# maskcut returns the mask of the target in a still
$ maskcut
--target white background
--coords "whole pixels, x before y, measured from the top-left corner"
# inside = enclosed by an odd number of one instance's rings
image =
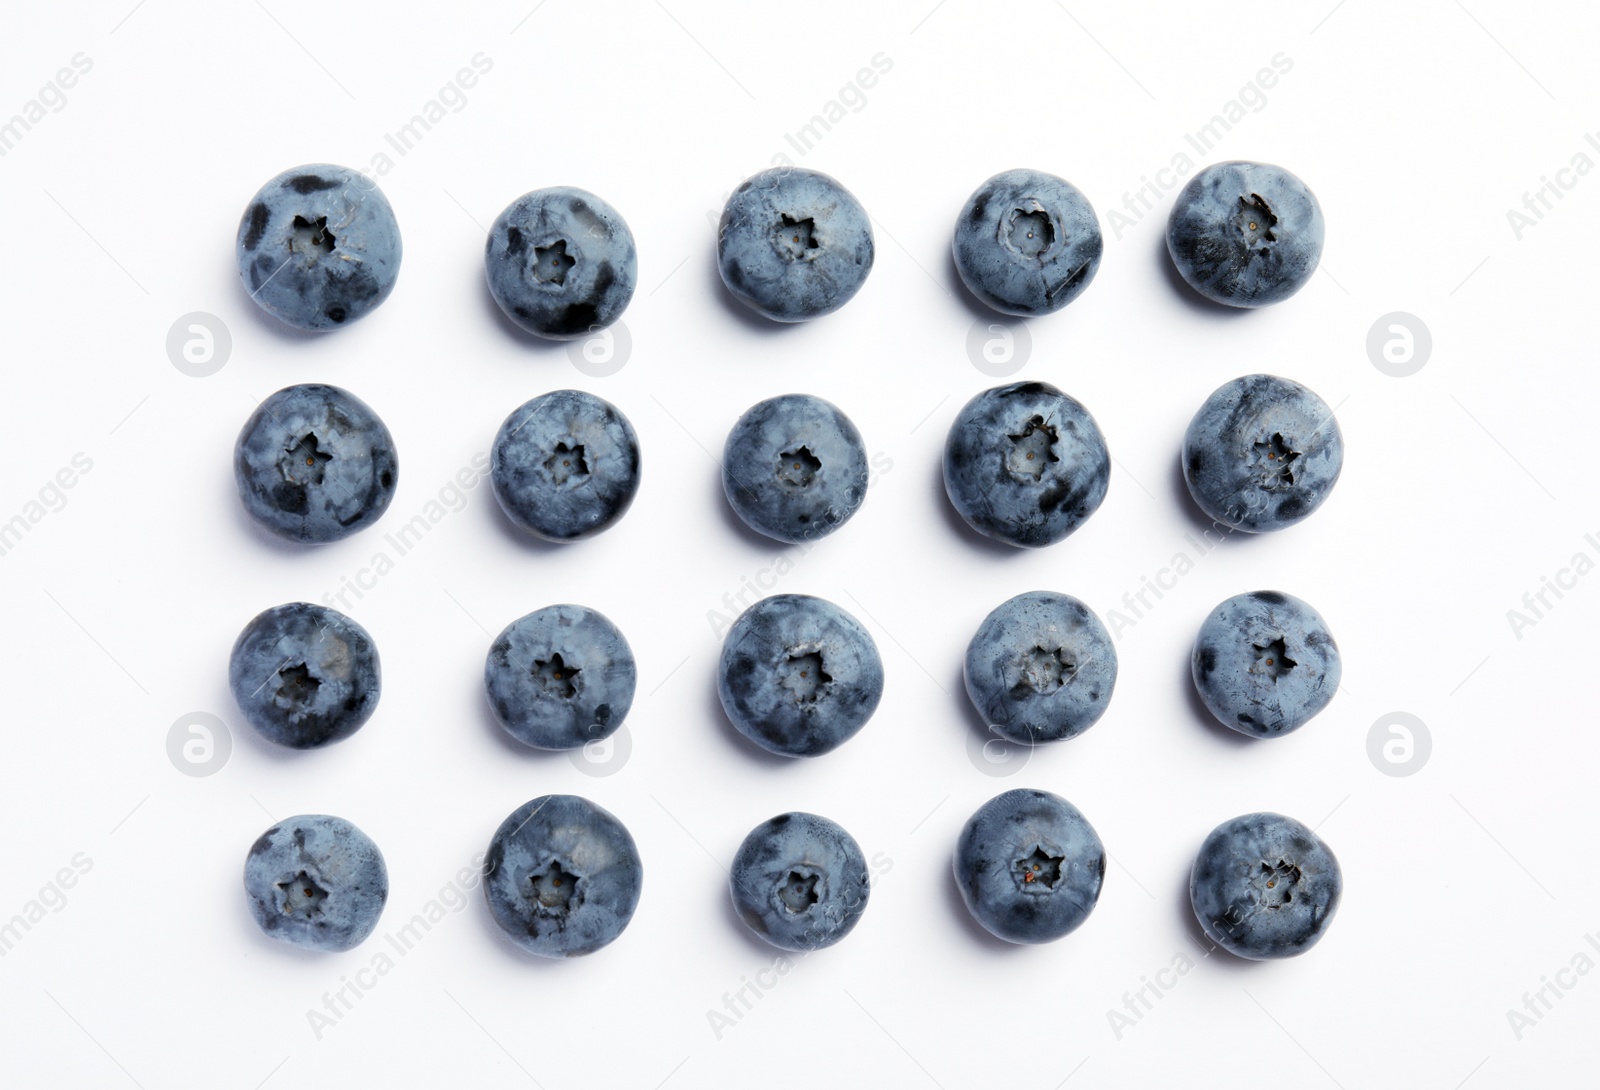
[[[1578,4],[578,3],[438,5],[228,1],[10,5],[0,30],[0,119],[21,108],[78,52],[93,68],[0,159],[0,327],[5,387],[0,521],[26,506],[79,452],[93,466],[0,562],[6,701],[0,923],[46,896],[53,907],[0,958],[0,1080],[9,1086],[373,1086],[442,1078],[476,1086],[1517,1086],[1589,1079],[1600,975],[1557,974],[1598,930],[1593,652],[1600,574],[1574,586],[1519,633],[1507,621],[1547,576],[1600,551],[1592,452],[1598,178],[1574,183],[1520,239],[1506,218],[1591,146],[1600,14]],[[1109,621],[1202,526],[1181,487],[1176,455],[1185,424],[1211,389],[1240,374],[1266,369],[1305,382],[1335,406],[1347,441],[1344,477],[1316,517],[1284,533],[1226,541],[1120,633],[1121,678],[1106,718],[1080,739],[1040,751],[1013,776],[971,758],[980,735],[958,681],[966,641],[1006,597],[1047,587],[1083,597]],[[1107,231],[1095,283],[1065,312],[1029,323],[1033,353],[1020,375],[1055,382],[1092,408],[1117,461],[1103,507],[1068,541],[1039,552],[984,544],[958,524],[941,493],[944,432],[960,405],[993,383],[967,356],[974,320],[947,258],[952,219],[985,177],[1014,165],[1066,176],[1094,201]],[[506,524],[484,482],[347,610],[376,637],[385,695],[354,738],[320,753],[271,750],[242,722],[225,685],[238,629],[261,608],[338,591],[538,392],[578,385],[619,404],[645,452],[638,503],[590,543],[531,545]],[[520,954],[496,930],[476,888],[383,977],[356,973],[480,851],[505,813],[546,792],[584,793],[630,827],[646,862],[642,900],[632,926],[593,957],[550,964]],[[714,696],[714,611],[785,556],[794,563],[775,586],[836,600],[868,625],[885,658],[888,688],[875,718],[849,746],[817,761],[781,763],[753,751],[727,725]],[[398,288],[357,326],[312,338],[256,313],[236,280],[234,229],[251,193],[272,174],[304,161],[358,166],[389,150],[382,182],[405,234]],[[600,193],[627,217],[640,247],[640,288],[624,320],[633,340],[626,367],[593,379],[499,317],[482,281],[483,227],[522,192],[554,183]],[[374,530],[314,551],[266,540],[241,513],[229,468],[231,444],[254,402],[280,387],[310,380],[340,384],[369,401],[395,435],[403,466],[388,516]],[[1261,313],[1204,306],[1176,286],[1164,259],[1170,191],[1150,213],[1112,211],[1177,154],[1289,166],[1315,189],[1328,223],[1324,270],[1293,300]],[[713,218],[728,190],[782,152],[847,184],[875,218],[878,264],[860,295],[838,314],[798,329],[752,321],[721,291],[713,264]],[[613,776],[520,748],[498,734],[480,691],[488,635],[530,609],[580,601],[604,611],[626,632],[640,659],[629,758]],[[1070,938],[1045,947],[1009,948],[968,920],[949,876],[949,854],[962,820],[991,795],[1015,785],[1070,797],[1096,825],[1113,859],[1098,909]],[[756,400],[790,390],[841,405],[891,462],[855,520],[804,555],[745,533],[726,510],[715,460],[730,424]],[[1346,899],[1324,942],[1304,958],[1268,965],[1205,955],[1185,899],[1193,852],[1218,822],[1259,808],[1315,824],[1344,868]],[[717,1031],[709,1014],[775,960],[729,911],[724,866],[755,823],[789,808],[828,814],[888,863],[860,926],[841,946],[801,960]],[[1245,742],[1209,722],[1190,691],[1187,648],[1208,609],[1228,595],[1269,586],[1307,598],[1327,618],[1344,654],[1345,687],[1305,729],[1270,743]],[[239,872],[249,843],[277,817],[332,812],[382,846],[393,886],[379,935],[353,953],[301,955],[257,931]],[[1420,373],[1400,380],[1373,366],[1365,346],[1379,316],[1405,310],[1432,330],[1434,354]],[[227,765],[207,778],[182,775],[167,756],[169,728],[191,712],[218,715],[233,740]],[[213,377],[184,376],[168,361],[167,330],[194,310],[219,317],[234,343]],[[1418,715],[1433,740],[1431,759],[1410,777],[1387,776],[1368,758],[1367,737],[1391,711]],[[386,144],[476,53],[493,69],[403,158]],[[1206,157],[1185,141],[1282,53],[1293,65]],[[882,54],[893,66],[802,156],[786,140]],[[1195,964],[1129,1028],[1107,1014],[1181,954]],[[1574,985],[1519,1028],[1506,1015],[1548,978]],[[364,992],[330,1029],[307,1019],[346,980]],[[76,854],[92,865],[63,897],[47,890]]]

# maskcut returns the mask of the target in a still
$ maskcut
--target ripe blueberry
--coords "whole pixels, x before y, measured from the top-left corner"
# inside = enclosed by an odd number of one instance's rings
[[[595,195],[574,187],[553,187],[527,193],[508,206],[497,218],[486,241],[485,262],[490,292],[506,315],[524,330],[546,338],[566,340],[582,337],[616,322],[631,301],[637,282],[637,253],[632,233],[616,209]]]
[[[569,542],[595,536],[619,520],[631,505],[639,485],[641,463],[637,434],[622,412],[605,400],[579,390],[558,390],[538,396],[519,407],[504,422],[495,439],[491,456],[491,480],[496,498],[507,516],[516,524],[548,541]]]
[[[234,453],[236,483],[245,509],[256,522],[276,535],[296,542],[316,544],[339,540],[376,521],[390,505],[398,480],[397,453],[388,429],[372,409],[349,392],[329,385],[305,384],[285,388],[263,400],[241,430]]]
[[[718,688],[723,709],[739,732],[769,752],[792,757],[815,757],[837,748],[860,730],[874,712],[882,696],[883,670],[877,647],[869,634],[853,616],[827,600],[804,595],[786,594],[764,598],[745,611],[727,632],[721,655]]]
[[[569,795],[545,795],[530,801],[511,813],[494,833],[485,860],[485,892],[494,920],[516,945],[542,957],[561,958],[590,954],[615,940],[630,923],[641,893],[642,864],[632,836],[618,819],[586,798]]]
[[[236,255],[239,273],[254,303],[291,326],[305,330],[331,330],[352,323],[378,307],[393,289],[403,253],[399,231],[392,208],[375,182],[352,169],[325,164],[312,164],[285,171],[265,184],[246,208],[237,231]]]
[[[818,539],[835,531],[854,515],[864,499],[868,483],[867,456],[860,433],[845,414],[829,402],[811,395],[790,394],[762,401],[742,415],[727,438],[723,460],[723,490],[736,513],[750,528],[777,540],[794,543]]]
[[[828,819],[802,811],[779,815],[754,828],[741,844],[730,871],[730,889],[737,911],[751,930],[779,949],[803,952],[821,949],[838,943],[855,927],[865,909],[870,891],[869,871],[861,849],[845,829]]]
[[[610,736],[623,724],[634,698],[637,674],[633,652],[620,631],[601,613],[578,605],[550,605],[518,619],[504,629],[491,646],[485,666],[485,683],[491,707],[500,726],[521,742],[541,749],[570,749]]]
[[[360,829],[342,818],[324,815],[299,815],[273,825],[254,842],[245,861],[244,882],[253,916],[263,931],[273,938],[302,947],[327,951],[347,951],[363,942],[377,926],[389,892],[385,860],[376,845]]]
[[[745,180],[727,201],[720,220],[717,247],[718,266],[725,286],[736,298],[771,320],[800,323],[838,310],[858,292],[871,270],[876,252],[869,217],[855,197],[834,179],[820,172],[792,167],[774,167]]]
[[[345,615],[326,607],[305,603],[291,603],[270,608],[252,619],[235,642],[230,659],[229,678],[232,694],[249,723],[270,742],[297,749],[315,748],[346,738],[363,726],[375,710],[381,693],[380,663],[375,645],[364,628]]]
[[[1293,957],[1316,945],[1333,919],[1342,895],[1342,874],[1337,860],[1328,846],[1300,821],[1274,813],[1252,813],[1222,823],[1207,836],[1193,865],[1190,884],[1191,905],[1203,930],[1212,941],[1239,957],[1257,960]]]
[[[964,205],[956,223],[953,246],[955,264],[962,281],[974,295],[998,312],[1025,317],[1053,313],[1073,301],[1093,280],[1102,256],[1103,240],[1096,215],[1087,198],[1078,189],[1059,177],[1039,171],[1018,169],[1002,172],[985,181]]]

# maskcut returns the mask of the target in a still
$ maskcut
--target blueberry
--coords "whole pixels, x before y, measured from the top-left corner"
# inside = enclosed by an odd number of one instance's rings
[[[1278,531],[1305,519],[1323,503],[1342,473],[1343,437],[1333,412],[1320,397],[1299,383],[1264,373],[1237,378],[1213,392],[1188,425],[1183,448],[1183,474],[1196,504],[1215,521],[1249,533]]]
[[[1213,830],[1202,845],[1192,868],[1190,884],[1191,905],[1205,934],[1220,947],[1242,958],[1261,960],[1296,956],[1316,945],[1334,916],[1342,894],[1342,877],[1339,863],[1327,845],[1300,821],[1274,813],[1253,813],[1231,819]]]
[[[244,882],[254,919],[267,935],[297,946],[326,951],[345,951],[360,945],[376,928],[388,895],[388,877],[384,859],[376,844],[354,825],[342,818],[324,815],[298,815],[274,825],[254,842],[245,861]]]
[[[790,167],[774,167],[747,179],[729,198],[720,220],[717,248],[719,271],[728,290],[738,299],[771,320],[800,323],[838,310],[858,292],[871,270],[876,250],[868,215],[854,196],[834,179],[820,172]]]
[[[1025,745],[1075,737],[1093,725],[1105,712],[1117,679],[1118,663],[1115,648],[1100,619],[1079,599],[1055,592],[1035,591],[1009,598],[987,616],[972,639],[966,653],[964,675],[967,694],[988,725],[1003,738]]]
[[[1081,191],[1061,178],[1041,171],[1018,169],[995,174],[980,186],[964,204],[956,224],[953,246],[955,264],[962,281],[972,293],[989,306],[1004,313],[1024,317],[1053,313],[1070,303],[1093,281],[1102,255],[1103,240],[1094,209]]]
[[[834,945],[851,932],[864,912],[870,892],[869,869],[860,847],[845,829],[829,819],[802,811],[779,815],[754,828],[740,845],[730,873],[730,888],[735,907],[749,928],[775,947],[804,953]]]
[[[1103,436],[1084,405],[1045,382],[1020,382],[985,390],[965,405],[952,425],[945,446],[943,469],[946,491],[954,508],[973,529],[986,536],[1021,548],[1051,545],[1072,533],[1098,509],[1107,491],[1111,462]]]
[[[637,284],[637,254],[632,232],[614,208],[594,194],[572,187],[552,187],[527,193],[510,204],[496,220],[486,241],[485,262],[490,292],[507,316],[525,331],[544,337],[564,340],[580,338],[614,323],[628,306]]]
[[[1303,600],[1275,591],[1259,591],[1232,597],[1218,605],[1202,624],[1192,654],[1193,680],[1204,704],[1221,723],[1239,732],[1258,737],[1275,737],[1297,729],[1328,705],[1339,685],[1342,670],[1338,648],[1322,617]]]
[[[1317,269],[1324,242],[1324,220],[1316,197],[1298,177],[1278,166],[1242,161],[1211,164],[1193,177],[1176,198],[1167,226],[1167,248],[1180,275],[1197,292],[1216,303],[1243,308],[1261,307],[1284,301],[1301,289]]]
[[[378,652],[367,630],[348,617],[327,607],[301,602],[272,607],[253,618],[235,641],[230,658],[229,677],[232,694],[249,723],[267,740],[296,749],[316,748],[344,739],[362,727],[375,710],[382,690]]]
[[[494,920],[515,943],[538,956],[560,958],[590,954],[614,941],[629,924],[641,896],[642,864],[632,836],[616,817],[587,799],[571,795],[548,795],[533,799],[511,813],[494,833],[485,860],[485,892]]]
[[[955,879],[969,911],[984,928],[1001,939],[1015,943],[1042,943],[1058,939],[1079,927],[1093,911],[1101,891],[1106,863],[1105,851],[1093,827],[1069,801],[1043,790],[1016,789],[997,795],[978,809],[962,830],[954,857]]]
[[[877,647],[866,629],[851,615],[827,600],[805,595],[786,594],[767,597],[748,608],[727,632],[721,656],[717,691],[727,715],[741,734],[772,753],[793,757],[814,757],[835,749],[859,731],[875,711],[883,691],[883,670]]]
[[[339,540],[376,521],[390,505],[399,476],[395,445],[385,424],[369,406],[347,391],[330,385],[304,384],[281,389],[262,402],[243,427],[235,446],[235,477],[245,509],[257,523],[278,536],[301,543],[325,543]]]
[[[784,542],[797,543],[826,536],[847,522],[863,502],[868,484],[867,456],[861,436],[847,416],[833,404],[811,395],[790,394],[762,401],[742,415],[727,438],[723,459],[723,486],[729,502],[744,523],[764,535]]]
[[[286,171],[266,183],[254,197],[241,218],[236,247],[237,269],[254,303],[283,322],[303,330],[331,330],[352,323],[378,307],[394,288],[402,256],[400,233],[392,208],[374,181],[349,168],[325,164],[310,164]]]
[[[631,707],[638,675],[633,654],[621,632],[601,613],[578,605],[552,605],[522,617],[506,627],[491,645],[485,667],[485,683],[491,707],[500,725],[520,742],[542,749],[571,749],[611,735],[622,725]]]
[[[615,406],[596,396],[578,390],[557,390],[538,396],[519,407],[506,419],[494,441],[490,474],[495,495],[506,515],[516,524],[548,541],[569,542],[591,537],[608,528],[626,513],[639,487],[641,461],[637,436],[630,422]]]

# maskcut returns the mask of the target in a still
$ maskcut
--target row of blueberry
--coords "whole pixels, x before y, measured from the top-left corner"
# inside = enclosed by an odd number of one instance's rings
[[[1065,539],[1099,508],[1109,485],[1111,457],[1095,420],[1081,403],[1045,382],[1021,382],[993,388],[974,397],[958,414],[947,437],[943,470],[948,497],[963,519],[978,532],[1013,546],[1040,547]],[[305,384],[282,389],[261,403],[238,437],[235,454],[236,479],[245,508],[262,527],[289,539],[310,544],[338,540],[377,520],[388,507],[398,483],[397,455],[388,429],[367,404],[336,386]],[[1306,387],[1274,375],[1250,375],[1228,382],[1210,396],[1189,425],[1183,444],[1183,472],[1195,502],[1217,522],[1248,533],[1281,529],[1307,517],[1327,498],[1343,467],[1343,437],[1326,403]],[[571,542],[599,534],[623,516],[637,493],[642,468],[638,437],[627,417],[612,404],[582,390],[557,390],[529,400],[506,419],[493,442],[490,470],[494,493],[508,518],[546,541]],[[722,460],[724,491],[731,506],[749,527],[780,542],[797,543],[832,534],[852,516],[866,497],[869,461],[861,435],[843,411],[816,396],[793,394],[763,400],[741,416],[727,439]]]
[[[828,600],[785,593],[761,599],[743,612],[725,635],[717,678],[721,703],[739,733],[772,754],[796,758],[818,757],[839,747],[864,728],[881,701],[885,675],[876,643],[855,617]],[[968,696],[993,734],[1020,745],[1037,745],[1076,737],[1100,720],[1110,703],[1119,671],[1115,646],[1098,616],[1082,601],[1062,593],[1035,590],[1005,601],[985,618],[967,647],[963,673]],[[488,701],[499,724],[522,744],[548,750],[574,749],[608,737],[622,727],[634,700],[638,672],[630,644],[613,623],[597,610],[571,603],[548,606],[513,621],[492,641],[483,674]],[[291,602],[259,613],[241,632],[230,655],[230,687],[251,727],[276,745],[314,749],[351,736],[374,714],[381,692],[380,660],[373,639],[358,622],[326,606]],[[1338,647],[1322,617],[1306,601],[1265,589],[1220,602],[1202,624],[1192,652],[1192,676],[1202,701],[1224,726],[1259,739],[1296,731],[1328,705],[1343,673]]]
[[[481,874],[491,915],[514,944],[538,956],[561,958],[590,954],[617,939],[632,920],[642,891],[642,861],[630,832],[615,816],[582,796],[546,795],[529,801],[506,817],[491,839]],[[972,815],[959,836],[953,859],[954,877],[970,913],[988,932],[1008,942],[1034,944],[1056,940],[1077,929],[1093,911],[1101,894],[1107,857],[1098,833],[1079,810],[1058,794],[1017,788],[992,798]],[[1322,939],[1343,894],[1338,859],[1314,831],[1292,817],[1254,812],[1223,822],[1206,837],[1191,868],[1190,902],[1208,938],[1235,955],[1258,960],[1298,956]],[[349,821],[328,815],[300,815],[276,824],[256,840],[247,857],[244,878],[251,910],[265,934],[311,949],[343,951],[361,944],[378,925],[388,894],[387,864],[375,843]],[[837,823],[812,813],[790,812],[771,818],[748,833],[729,868],[730,892],[739,916],[755,934],[779,949],[804,953],[835,945],[854,929],[868,905],[872,871],[858,843]],[[463,886],[479,877],[463,871]]]
[[[285,171],[260,189],[241,218],[236,250],[240,274],[253,299],[270,314],[300,329],[329,330],[351,323],[378,307],[393,289],[401,261],[400,231],[389,203],[372,180],[345,167],[313,163]],[[861,289],[875,260],[871,219],[852,193],[826,174],[792,167],[774,167],[745,180],[727,200],[717,233],[717,259],[723,282],[734,297],[769,319],[785,323],[810,320],[838,310]],[[632,299],[637,279],[637,253],[631,230],[611,204],[579,188],[553,187],[527,193],[503,210],[488,233],[485,260],[489,288],[507,317],[529,333],[558,340],[581,337],[616,322]],[[1299,291],[1318,266],[1324,238],[1324,219],[1314,194],[1294,174],[1273,165],[1236,161],[1210,165],[1191,178],[1174,203],[1167,229],[1168,248],[1178,272],[1198,293],[1220,304],[1255,308],[1279,302]],[[1031,317],[1058,311],[1079,296],[1093,279],[1102,257],[1103,239],[1094,209],[1083,193],[1060,177],[1034,170],[1008,170],[986,180],[965,203],[956,220],[952,251],[961,279],[976,297],[1001,313]]]

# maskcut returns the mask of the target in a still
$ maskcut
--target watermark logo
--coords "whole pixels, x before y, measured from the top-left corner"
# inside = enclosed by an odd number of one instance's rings
[[[588,776],[597,778],[608,777],[619,771],[627,764],[632,751],[631,734],[624,724],[618,730],[606,737],[590,740],[580,747],[568,751],[569,760],[578,771]]]
[[[776,956],[772,962],[755,971],[753,975],[741,975],[739,988],[723,993],[720,1006],[708,1008],[705,1012],[706,1020],[715,1040],[720,1041],[728,1031],[735,1027],[755,1010],[757,1004],[774,990],[812,951],[805,950],[794,954],[783,953]],[[868,861],[869,882],[876,882],[894,869],[894,859],[881,850]],[[851,906],[846,904],[843,910],[848,911]]]
[[[7,520],[0,514],[0,557],[9,555],[33,529],[49,515],[62,512],[70,501],[66,493],[94,468],[94,461],[85,452],[77,452],[50,478],[40,486],[34,497],[25,502],[19,511]]]
[[[1201,127],[1184,135],[1185,144],[1203,161],[1214,157],[1213,152],[1228,134],[1251,114],[1262,112],[1270,102],[1268,92],[1294,68],[1294,59],[1280,51],[1270,58],[1269,66],[1264,66]],[[1109,208],[1106,218],[1114,239],[1119,240],[1132,228],[1163,204],[1165,196],[1180,185],[1195,169],[1196,161],[1185,148],[1180,148],[1169,157],[1169,163],[1148,175],[1141,175],[1140,186],[1125,192],[1121,206]]]
[[[201,778],[208,777],[220,771],[227,763],[231,755],[232,745],[231,733],[225,722],[217,716],[209,713],[197,711],[179,717],[169,729],[166,739],[166,750],[173,767],[186,776]]]
[[[1572,989],[1595,968],[1596,962],[1587,951],[1580,949],[1569,958],[1569,962],[1549,976],[1541,975],[1541,985],[1537,990],[1523,993],[1521,1009],[1508,1008],[1505,1015],[1514,1039],[1520,1041],[1529,1030],[1541,1022]],[[1600,954],[1600,935],[1589,933],[1583,936],[1583,940],[1596,954]]]
[[[758,569],[753,575],[742,576],[739,588],[723,594],[721,610],[714,608],[707,611],[706,619],[714,638],[721,641],[742,612],[774,590],[782,579],[835,527],[854,513],[853,508],[842,514],[831,509],[818,524],[818,530],[782,553],[776,554],[769,563]],[[894,460],[885,452],[879,451],[869,457],[868,492],[894,468]]]
[[[1374,722],[1368,733],[1366,743],[1369,760],[1377,770],[1389,776],[1399,778],[1410,776],[1420,771],[1428,762],[1432,751],[1431,734],[1425,723],[1418,717],[1409,713],[1396,711],[1386,714]]]
[[[966,339],[966,353],[972,365],[983,374],[995,377],[1006,377],[1016,374],[1027,364],[1032,349],[1031,336],[1026,323],[993,321],[980,318],[971,324]]]
[[[1426,365],[1431,354],[1432,346],[1431,332],[1422,319],[1409,313],[1399,311],[1386,314],[1377,319],[1369,330],[1366,341],[1367,353],[1374,367],[1384,374],[1396,378],[1408,377],[1417,373]]]
[[[1122,994],[1122,1009],[1107,1008],[1106,1018],[1116,1040],[1121,1041],[1125,1034],[1145,1018],[1154,1008],[1156,1003],[1172,991],[1185,975],[1194,969],[1196,963],[1180,951],[1172,957],[1170,965],[1162,967],[1149,976],[1140,976],[1141,987]]]
[[[1106,618],[1109,631],[1115,640],[1121,641],[1125,633],[1135,627],[1151,613],[1170,591],[1175,589],[1182,578],[1194,570],[1198,563],[1235,530],[1214,519],[1209,528],[1201,532],[1198,538],[1191,532],[1184,535],[1184,546],[1177,549],[1163,566],[1157,569],[1154,576],[1141,576],[1139,588],[1124,593],[1119,607],[1111,608]]]
[[[230,331],[224,322],[215,315],[201,311],[188,313],[178,318],[169,329],[166,339],[167,356],[176,369],[187,376],[198,378],[210,377],[220,371],[230,359],[232,345]]]
[[[371,940],[373,952],[366,963],[339,977],[339,985],[323,993],[321,1006],[306,1008],[305,1015],[309,1029],[317,1041],[346,1018],[363,999],[409,955],[428,934],[449,916],[462,914],[472,899],[469,894],[482,882],[485,853],[479,852],[409,918]]]
[[[8,920],[0,921],[0,958],[9,955],[19,942],[50,914],[59,914],[68,904],[68,892],[76,886],[81,877],[92,871],[94,863],[87,853],[79,852],[70,857],[69,864],[59,869],[53,877]]]
[[[1583,549],[1574,553],[1566,564],[1556,570],[1554,577],[1541,576],[1539,588],[1524,593],[1520,608],[1507,609],[1506,618],[1513,634],[1518,641],[1522,640],[1524,631],[1537,625],[1565,598],[1567,593],[1576,590],[1581,579],[1596,568],[1595,556],[1600,556],[1600,540],[1595,533],[1585,534],[1584,542],[1593,552]]]
[[[394,169],[399,158],[403,158],[416,149],[424,139],[450,115],[462,112],[469,103],[469,92],[494,69],[494,58],[480,51],[470,58],[467,66],[462,67],[409,119],[394,131],[384,133],[383,138],[388,150],[379,150],[370,156],[369,165],[359,170],[369,189]]]
[[[608,377],[621,371],[633,352],[631,334],[624,322],[618,321],[605,329],[592,327],[589,337],[568,342],[567,354],[572,365],[580,372],[591,377]]]
[[[80,79],[92,71],[95,61],[84,52],[78,52],[71,57],[67,66],[63,66],[14,114],[8,118],[0,114],[0,159],[11,152],[31,131],[51,114],[61,112],[68,104],[68,91],[75,87]]]
[[[982,736],[972,731],[967,732],[966,750],[969,761],[979,772],[991,777],[1009,777],[1023,770],[1030,763],[1034,746],[1005,738],[996,726],[988,725]]]
[[[321,599],[324,605],[347,612],[351,609],[350,596],[359,602],[371,591],[444,520],[466,509],[472,490],[491,472],[488,452],[476,452],[408,521],[400,522],[391,514],[387,523],[394,528],[384,534],[381,541],[386,548],[376,548],[366,564],[357,569],[354,574],[341,576],[339,589],[325,592]]]
[[[859,113],[869,105],[868,93],[894,68],[894,59],[881,50],[869,59],[869,66],[860,67],[852,78],[805,123],[792,133],[785,133],[784,138],[789,150],[780,149],[771,154],[766,169],[795,168],[797,162],[817,146],[825,136],[854,113]],[[706,220],[713,229],[718,228],[722,211],[734,191],[722,194],[722,200],[715,209],[707,209]]]
[[[1521,208],[1507,208],[1506,219],[1516,241],[1522,241],[1527,232],[1538,226],[1565,196],[1569,192],[1576,188],[1580,181],[1595,169],[1595,161],[1588,151],[1600,152],[1600,133],[1584,133],[1587,150],[1581,148],[1571,156],[1568,164],[1556,170],[1553,178],[1548,175],[1541,175],[1541,185],[1533,190],[1524,192]]]

